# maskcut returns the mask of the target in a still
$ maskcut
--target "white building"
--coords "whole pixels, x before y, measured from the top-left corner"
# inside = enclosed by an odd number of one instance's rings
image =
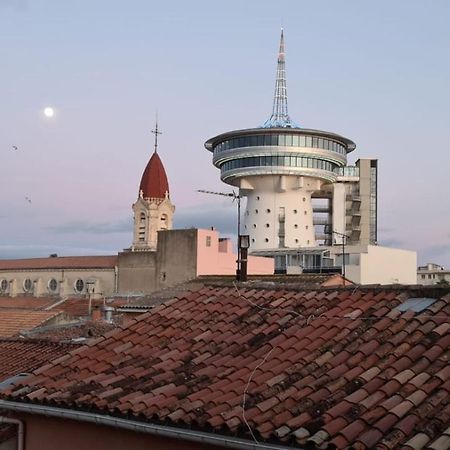
[[[428,263],[424,266],[419,266],[417,270],[417,283],[420,284],[426,285],[441,284],[450,283],[450,270],[447,270],[443,267],[437,264],[432,263]]]
[[[344,252],[344,262],[351,254],[344,248],[357,250],[362,256],[355,259],[362,261],[375,254],[370,248],[377,245],[377,181],[378,163],[376,159],[360,159],[353,165],[348,165],[347,155],[357,148],[352,140],[332,132],[301,128],[288,116],[285,70],[284,38],[282,31],[278,59],[275,92],[272,115],[261,127],[227,132],[211,138],[205,143],[205,147],[213,153],[213,163],[220,171],[221,181],[239,188],[239,195],[247,198],[242,234],[250,234],[250,253],[264,256],[274,256],[276,269],[280,273],[300,271],[324,271],[341,270]],[[378,276],[375,281],[370,277],[368,282],[394,282],[415,283],[415,252],[407,252],[402,254],[405,259],[403,267],[392,267],[389,276]],[[361,282],[367,278],[364,274],[355,272],[352,281]],[[377,251],[377,262],[382,253]]]

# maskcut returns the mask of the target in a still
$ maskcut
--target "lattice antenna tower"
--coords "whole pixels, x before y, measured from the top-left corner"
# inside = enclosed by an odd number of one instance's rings
[[[290,119],[288,112],[287,85],[286,82],[285,56],[284,39],[284,33],[282,28],[281,30],[281,34],[277,65],[276,79],[272,114],[269,119],[264,122],[261,128],[274,128],[278,127],[287,128],[301,128],[297,124]]]

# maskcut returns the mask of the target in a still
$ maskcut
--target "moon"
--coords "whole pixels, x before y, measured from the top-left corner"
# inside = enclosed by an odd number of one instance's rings
[[[53,108],[51,107],[45,107],[43,113],[44,111],[44,115],[48,118],[52,118],[54,116],[55,112]]]

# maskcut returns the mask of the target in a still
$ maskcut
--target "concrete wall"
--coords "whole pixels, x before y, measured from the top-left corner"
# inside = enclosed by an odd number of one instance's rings
[[[58,296],[66,296],[80,293],[75,290],[75,284],[78,279],[84,280],[85,288],[82,293],[86,293],[87,286],[88,282],[92,283],[95,294],[102,295],[110,295],[115,291],[116,277],[115,268],[110,269],[71,269],[49,270],[45,269],[0,271],[0,281],[6,279],[9,284],[8,290],[4,293],[13,296],[21,295],[28,293],[36,297],[53,295]],[[25,292],[23,286],[24,281],[28,278],[33,282],[33,287],[31,292]],[[58,282],[56,291],[50,291],[48,287],[49,280],[54,279]]]
[[[353,265],[351,264],[346,266],[346,277],[357,284],[416,284],[416,270],[417,256],[416,252],[379,246],[369,245],[366,250],[361,252],[359,265]],[[351,247],[347,250],[351,255],[353,252]]]
[[[185,230],[175,230],[159,231],[158,235],[156,273],[157,273],[155,284],[157,289],[161,289],[185,281],[195,278],[197,274],[197,229],[187,229]]]
[[[156,290],[156,252],[144,251],[128,252],[119,252],[118,259],[118,290],[121,294],[134,293],[148,293]]]
[[[148,434],[134,432],[106,426],[34,415],[23,415],[19,418],[25,421],[25,450],[93,450],[122,450],[126,449],[141,450],[176,450],[180,449],[189,450],[218,450],[226,447],[221,447],[155,436]]]

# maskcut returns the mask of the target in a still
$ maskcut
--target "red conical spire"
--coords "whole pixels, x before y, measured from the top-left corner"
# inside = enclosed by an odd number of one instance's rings
[[[164,199],[166,195],[166,192],[169,193],[169,187],[166,173],[164,167],[158,154],[154,152],[147,165],[143,174],[140,185],[140,191],[143,198],[157,198]]]
[[[158,124],[156,120],[156,129],[151,131],[155,134],[155,143],[154,152],[147,165],[143,174],[140,185],[140,195],[145,198],[157,198],[164,199],[169,192],[169,187],[166,172],[157,152],[157,142],[158,134],[162,134],[158,129]]]

